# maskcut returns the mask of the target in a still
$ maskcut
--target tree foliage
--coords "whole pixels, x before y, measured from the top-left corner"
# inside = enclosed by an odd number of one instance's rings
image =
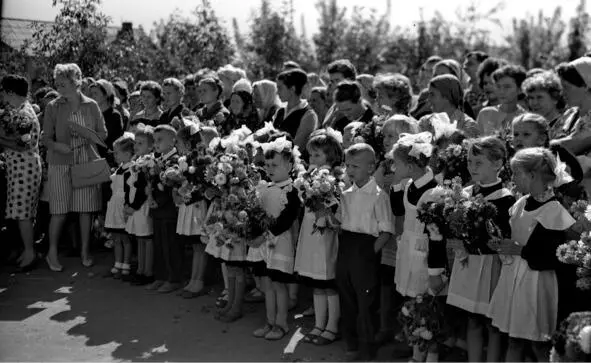
[[[586,42],[588,33],[590,29],[589,18],[589,14],[586,10],[586,0],[580,0],[580,2],[576,9],[576,13],[570,22],[570,31],[568,37],[569,60],[574,60],[584,55],[586,48]]]

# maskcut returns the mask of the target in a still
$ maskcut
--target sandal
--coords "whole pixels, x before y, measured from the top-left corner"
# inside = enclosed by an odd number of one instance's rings
[[[263,292],[257,288],[253,288],[249,293],[248,292],[244,298],[244,301],[248,303],[256,303],[265,301],[265,296]]]
[[[316,326],[306,334],[304,336],[302,340],[305,343],[311,343],[324,332],[324,329],[317,327]],[[314,331],[318,331],[321,332],[317,334],[313,334]]]
[[[312,343],[319,346],[324,346],[329,345],[335,342],[336,341],[340,340],[340,334],[327,329],[325,329],[322,334],[318,336],[312,340]],[[333,338],[329,338],[323,335],[326,333],[330,334]]]
[[[266,323],[267,324],[263,327],[258,329],[253,332],[253,336],[257,338],[263,338],[273,329],[273,325]]]
[[[205,288],[204,288],[197,292],[195,292],[187,290],[183,290],[181,293],[181,297],[184,299],[191,299],[207,295],[207,292]]]
[[[278,325],[275,325],[270,332],[267,333],[264,337],[266,340],[275,341],[283,339],[288,332],[288,330]]]
[[[223,290],[219,297],[216,300],[216,304],[215,302],[216,307],[222,309],[227,305],[228,301],[228,292],[227,290]]]

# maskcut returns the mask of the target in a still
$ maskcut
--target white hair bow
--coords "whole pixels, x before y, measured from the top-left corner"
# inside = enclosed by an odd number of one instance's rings
[[[556,178],[553,185],[555,188],[560,186],[571,182],[574,180],[570,174],[566,171],[567,167],[566,163],[565,163],[561,161],[559,156],[557,156],[556,162],[556,166],[554,170],[554,174],[556,175]]]
[[[201,129],[199,124],[195,123],[191,123],[189,126],[190,131],[190,135],[192,136],[200,132]]]
[[[430,123],[433,128],[434,132],[434,137],[436,140],[443,136],[451,136],[457,129],[457,122],[452,122],[446,112],[442,113],[433,113],[430,118]]]
[[[236,137],[241,141],[245,139],[250,135],[252,134],[252,132],[247,126],[243,125],[238,129],[232,131],[229,138]]]
[[[427,157],[431,157],[433,148],[432,143],[432,134],[428,131],[417,134],[413,134],[401,133],[399,139],[398,144],[412,147],[408,154],[411,156],[418,159],[421,154]]]
[[[332,137],[337,140],[338,143],[342,144],[343,142],[343,138],[342,133],[330,127],[327,127],[325,130],[326,135]]]
[[[272,131],[270,130],[275,130],[275,128],[272,122],[265,122],[263,127],[257,130],[257,131],[253,134],[257,136],[265,134],[268,132]]]
[[[126,132],[128,131],[124,132],[122,136],[126,138],[130,138],[135,140],[135,134],[131,132]]]
[[[271,150],[277,152],[281,152],[285,150],[286,148],[291,150],[292,146],[292,142],[288,140],[285,136],[283,136],[273,141],[268,143],[264,143],[260,144],[261,149],[262,147],[263,153],[265,153]]]

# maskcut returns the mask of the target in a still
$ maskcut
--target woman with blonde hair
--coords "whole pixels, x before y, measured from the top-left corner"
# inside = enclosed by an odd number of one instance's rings
[[[68,213],[78,213],[80,232],[82,265],[86,267],[93,266],[93,261],[89,253],[89,248],[92,214],[101,210],[102,204],[100,189],[100,184],[76,188],[72,182],[72,166],[92,162],[98,158],[97,141],[106,139],[107,132],[103,116],[97,103],[81,93],[82,75],[80,68],[73,64],[57,64],[54,70],[55,85],[60,97],[47,104],[43,127],[43,141],[47,148],[48,180],[51,219],[49,229],[49,238],[50,246],[46,259],[51,271],[62,271],[63,267],[59,264],[57,248],[62,229]]]

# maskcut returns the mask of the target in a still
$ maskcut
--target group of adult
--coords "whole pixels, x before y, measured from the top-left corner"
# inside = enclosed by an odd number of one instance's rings
[[[54,89],[42,88],[30,99],[28,81],[21,76],[9,75],[2,78],[2,101],[34,124],[31,141],[26,148],[0,133],[0,145],[6,158],[7,196],[5,218],[17,220],[25,249],[18,260],[20,268],[27,271],[36,261],[33,229],[41,188],[51,216],[48,228],[49,248],[46,259],[50,268],[59,272],[58,244],[68,213],[77,215],[82,264],[92,267],[93,261],[89,251],[93,216],[104,208],[100,185],[73,189],[70,176],[72,165],[91,161],[102,156],[109,159],[113,141],[139,123],[150,125],[166,124],[184,116],[194,115],[203,120],[212,121],[223,136],[244,125],[255,131],[271,121],[278,129],[288,132],[303,151],[309,136],[317,128],[330,126],[340,131],[353,122],[367,124],[378,115],[384,119],[394,115],[404,115],[424,130],[431,130],[434,115],[443,114],[469,137],[497,133],[508,134],[512,119],[528,110],[546,117],[550,130],[550,138],[576,155],[585,155],[591,147],[591,57],[583,57],[550,70],[536,69],[528,70],[478,51],[466,53],[462,64],[455,60],[432,56],[421,66],[418,82],[414,87],[409,78],[401,74],[358,75],[355,67],[349,60],[336,60],[326,67],[325,77],[306,72],[293,62],[286,62],[284,69],[275,80],[248,81],[244,70],[228,65],[216,71],[203,69],[182,79],[168,78],[159,83],[152,81],[137,82],[131,93],[124,81],[84,78],[77,64],[60,64],[55,67],[53,78]],[[47,178],[42,181],[42,161],[47,163]],[[107,148],[102,150],[95,142],[97,137],[105,141]],[[46,156],[39,153],[39,141],[46,148]],[[82,127],[93,132],[77,132]]]

